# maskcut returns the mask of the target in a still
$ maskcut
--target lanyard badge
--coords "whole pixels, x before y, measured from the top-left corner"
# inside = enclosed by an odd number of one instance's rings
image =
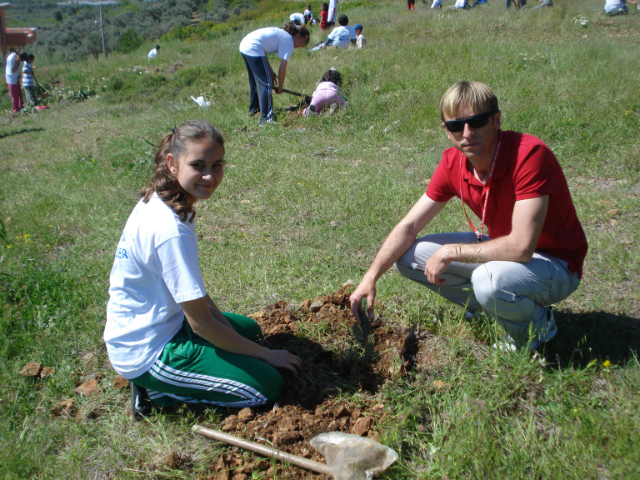
[[[460,164],[460,198],[462,202],[463,210],[468,223],[473,231],[476,235],[476,243],[482,242],[484,228],[490,190],[492,185],[491,184],[492,177],[494,170],[501,143],[501,140],[499,140],[492,164],[489,176],[485,184],[482,196],[486,196],[483,204],[481,220],[481,228],[479,232],[469,217],[466,210],[465,203],[463,199],[463,188],[462,190],[463,182],[462,178],[463,176],[463,164],[465,156],[461,153]]]

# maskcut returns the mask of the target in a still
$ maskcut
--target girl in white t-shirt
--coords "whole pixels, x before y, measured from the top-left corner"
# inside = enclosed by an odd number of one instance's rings
[[[244,37],[239,48],[245,62],[248,74],[250,90],[250,96],[249,117],[259,112],[261,115],[259,123],[260,126],[273,121],[274,115],[271,89],[277,84],[276,94],[281,94],[283,90],[287,66],[289,60],[295,48],[300,48],[308,43],[310,36],[308,29],[304,26],[297,26],[290,22],[283,28],[270,27],[256,30]],[[281,61],[277,77],[270,65],[266,55],[277,52]]]
[[[153,177],[141,193],[142,198],[129,217],[119,242],[111,275],[104,338],[111,363],[117,372],[130,381],[132,400],[132,415],[137,419],[149,412],[151,403],[162,408],[183,401],[241,408],[274,402],[281,394],[282,378],[274,367],[284,368],[296,373],[301,366],[301,359],[285,350],[271,350],[254,342],[262,337],[261,328],[252,319],[240,315],[221,312],[207,293],[199,266],[194,206],[197,201],[210,198],[223,179],[225,150],[223,136],[205,121],[188,121],[164,136],[156,152]]]

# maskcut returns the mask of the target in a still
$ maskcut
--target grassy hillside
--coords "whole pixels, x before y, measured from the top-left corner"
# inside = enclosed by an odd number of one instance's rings
[[[433,336],[423,359],[410,376],[390,382],[375,395],[388,413],[380,428],[381,440],[402,454],[399,462],[380,478],[633,478],[639,475],[640,306],[638,245],[640,241],[640,86],[638,38],[640,14],[611,18],[601,14],[603,0],[558,0],[555,7],[534,11],[505,11],[502,0],[471,11],[431,10],[421,2],[408,14],[405,2],[339,3],[352,22],[362,23],[370,47],[361,51],[294,52],[284,87],[309,94],[329,67],[340,69],[349,106],[336,114],[304,119],[281,110],[297,102],[291,95],[276,96],[277,124],[264,129],[248,116],[248,81],[238,45],[243,36],[259,26],[283,25],[289,13],[278,11],[244,19],[222,35],[206,40],[167,40],[155,61],[145,59],[152,41],[128,54],[114,53],[105,60],[41,65],[35,73],[51,91],[50,110],[10,115],[6,85],[0,86],[0,149],[2,153],[0,199],[0,360],[0,444],[5,455],[0,465],[2,478],[199,478],[215,463],[221,448],[188,433],[193,422],[216,424],[228,411],[185,409],[152,416],[149,422],[133,423],[126,412],[128,393],[116,390],[102,339],[109,273],[119,235],[150,173],[153,145],[168,129],[188,119],[201,118],[223,129],[228,142],[226,178],[211,200],[197,207],[200,260],[208,292],[223,310],[249,314],[282,299],[294,304],[333,292],[347,280],[359,281],[386,235],[423,192],[448,141],[439,122],[438,103],[445,90],[458,79],[481,80],[494,88],[501,102],[503,128],[538,135],[552,148],[564,169],[590,246],[580,290],[555,307],[559,333],[541,356],[495,352],[489,347],[499,331],[493,323],[467,323],[462,312],[390,270],[378,283],[379,312],[388,323],[416,324]],[[51,412],[56,403],[74,397],[74,388],[92,376],[98,378],[102,392],[90,398],[76,397],[79,414],[69,421]],[[468,230],[458,201],[452,201],[427,231]],[[52,376],[34,381],[17,373],[30,360],[56,369]],[[158,459],[172,451],[186,452],[192,460],[187,470],[158,466]],[[203,94],[213,105],[201,110],[189,97]],[[319,330],[313,340],[325,346],[332,343]],[[301,11],[305,2],[291,2],[291,11]],[[314,29],[312,44],[327,36]],[[359,393],[342,396],[347,403]]]

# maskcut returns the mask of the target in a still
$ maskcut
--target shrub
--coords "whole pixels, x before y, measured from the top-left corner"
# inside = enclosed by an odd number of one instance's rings
[[[140,47],[144,42],[145,38],[132,29],[127,29],[124,33],[120,38],[116,50],[122,53],[129,53],[134,50]]]

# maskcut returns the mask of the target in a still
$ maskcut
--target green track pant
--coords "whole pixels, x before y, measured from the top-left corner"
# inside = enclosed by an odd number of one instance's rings
[[[180,402],[197,403],[205,403],[236,408],[252,407],[275,402],[280,396],[283,383],[282,377],[276,369],[261,360],[252,357],[227,352],[218,348],[195,334],[185,318],[182,327],[164,348],[160,356],[149,371],[131,381],[135,384],[146,389],[153,403],[159,407],[167,407]],[[248,339],[255,341],[262,337],[260,326],[252,319],[241,315],[223,312],[223,314],[238,333]]]

